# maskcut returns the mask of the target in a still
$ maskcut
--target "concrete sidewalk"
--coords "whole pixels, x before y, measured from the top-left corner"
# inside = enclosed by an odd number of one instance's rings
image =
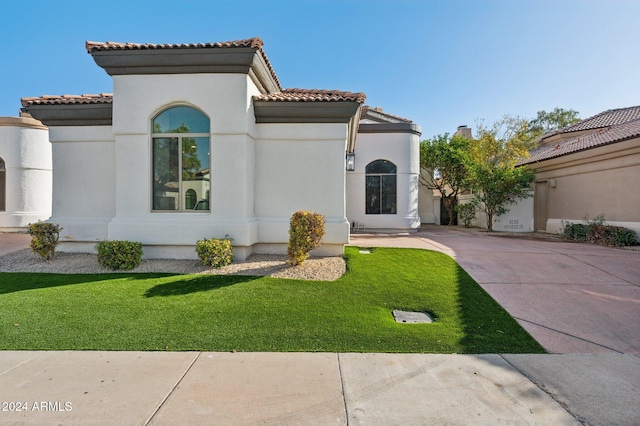
[[[592,425],[636,425],[640,423],[638,408],[640,360],[632,355],[459,355],[320,353],[80,352],[26,352],[0,351],[0,424],[46,425],[51,424],[78,425],[101,424],[142,425],[148,424],[301,425],[343,425],[440,424],[459,425],[514,424],[577,425],[581,422]]]

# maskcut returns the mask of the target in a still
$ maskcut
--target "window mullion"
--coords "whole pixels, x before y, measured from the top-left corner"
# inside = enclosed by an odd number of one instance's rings
[[[380,195],[379,200],[379,204],[380,214],[384,214],[383,207],[384,206],[383,199],[383,188],[384,184],[383,180],[383,175],[381,174],[380,173],[379,186]]]
[[[182,184],[183,177],[182,160],[183,154],[182,149],[183,151],[182,144],[182,136],[177,137],[178,148],[177,146],[178,160],[178,207],[179,207],[178,211],[180,212],[184,211],[183,206],[183,199],[182,201],[183,193],[183,182]]]

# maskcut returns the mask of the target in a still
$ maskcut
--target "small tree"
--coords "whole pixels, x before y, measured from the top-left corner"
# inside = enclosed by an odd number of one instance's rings
[[[501,167],[494,165],[481,165],[477,164],[472,167],[469,179],[470,185],[474,190],[474,196],[478,206],[479,210],[485,213],[487,221],[487,227],[488,231],[493,231],[493,219],[509,211],[505,206],[509,204],[516,204],[520,199],[524,199],[532,196],[532,192],[531,185],[535,179],[535,174],[526,167]]]
[[[465,186],[472,190],[479,209],[486,214],[488,231],[492,231],[494,218],[507,212],[506,204],[516,204],[519,200],[532,196],[532,184],[535,180],[535,172],[526,166],[516,167],[518,161],[529,156],[529,150],[535,147],[536,141],[530,137],[528,120],[505,116],[490,128],[480,125],[478,129],[478,140],[470,146],[467,168],[467,176],[465,180]]]
[[[293,265],[298,265],[303,263],[309,256],[309,252],[320,245],[323,236],[325,232],[325,219],[323,215],[313,212],[300,210],[294,213],[290,220],[290,227],[289,232],[290,238],[288,248],[289,263]]]
[[[462,189],[467,170],[467,162],[466,158],[471,141],[459,134],[449,138],[449,134],[436,136],[432,139],[420,142],[420,165],[421,169],[420,182],[431,190],[438,190],[441,195],[441,200],[449,215],[449,225],[454,225],[454,212],[457,196]]]

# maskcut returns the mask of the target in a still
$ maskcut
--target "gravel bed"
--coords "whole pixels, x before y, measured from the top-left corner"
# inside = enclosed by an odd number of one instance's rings
[[[45,261],[29,249],[23,249],[0,257],[0,272],[29,272],[75,274],[88,274],[122,272],[148,273],[152,272],[186,274],[206,274],[268,276],[282,278],[325,281],[332,281],[338,279],[345,273],[346,267],[344,259],[340,257],[312,257],[308,259],[300,266],[293,266],[286,264],[287,256],[254,254],[249,256],[245,261],[232,263],[222,268],[214,268],[203,266],[201,260],[143,260],[139,266],[130,271],[113,271],[98,265],[96,254],[76,253],[57,253],[51,261]]]

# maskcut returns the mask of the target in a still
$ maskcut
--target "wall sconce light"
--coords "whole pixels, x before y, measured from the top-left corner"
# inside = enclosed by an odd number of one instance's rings
[[[355,153],[347,153],[346,156],[346,170],[349,171],[354,171],[355,169]]]

